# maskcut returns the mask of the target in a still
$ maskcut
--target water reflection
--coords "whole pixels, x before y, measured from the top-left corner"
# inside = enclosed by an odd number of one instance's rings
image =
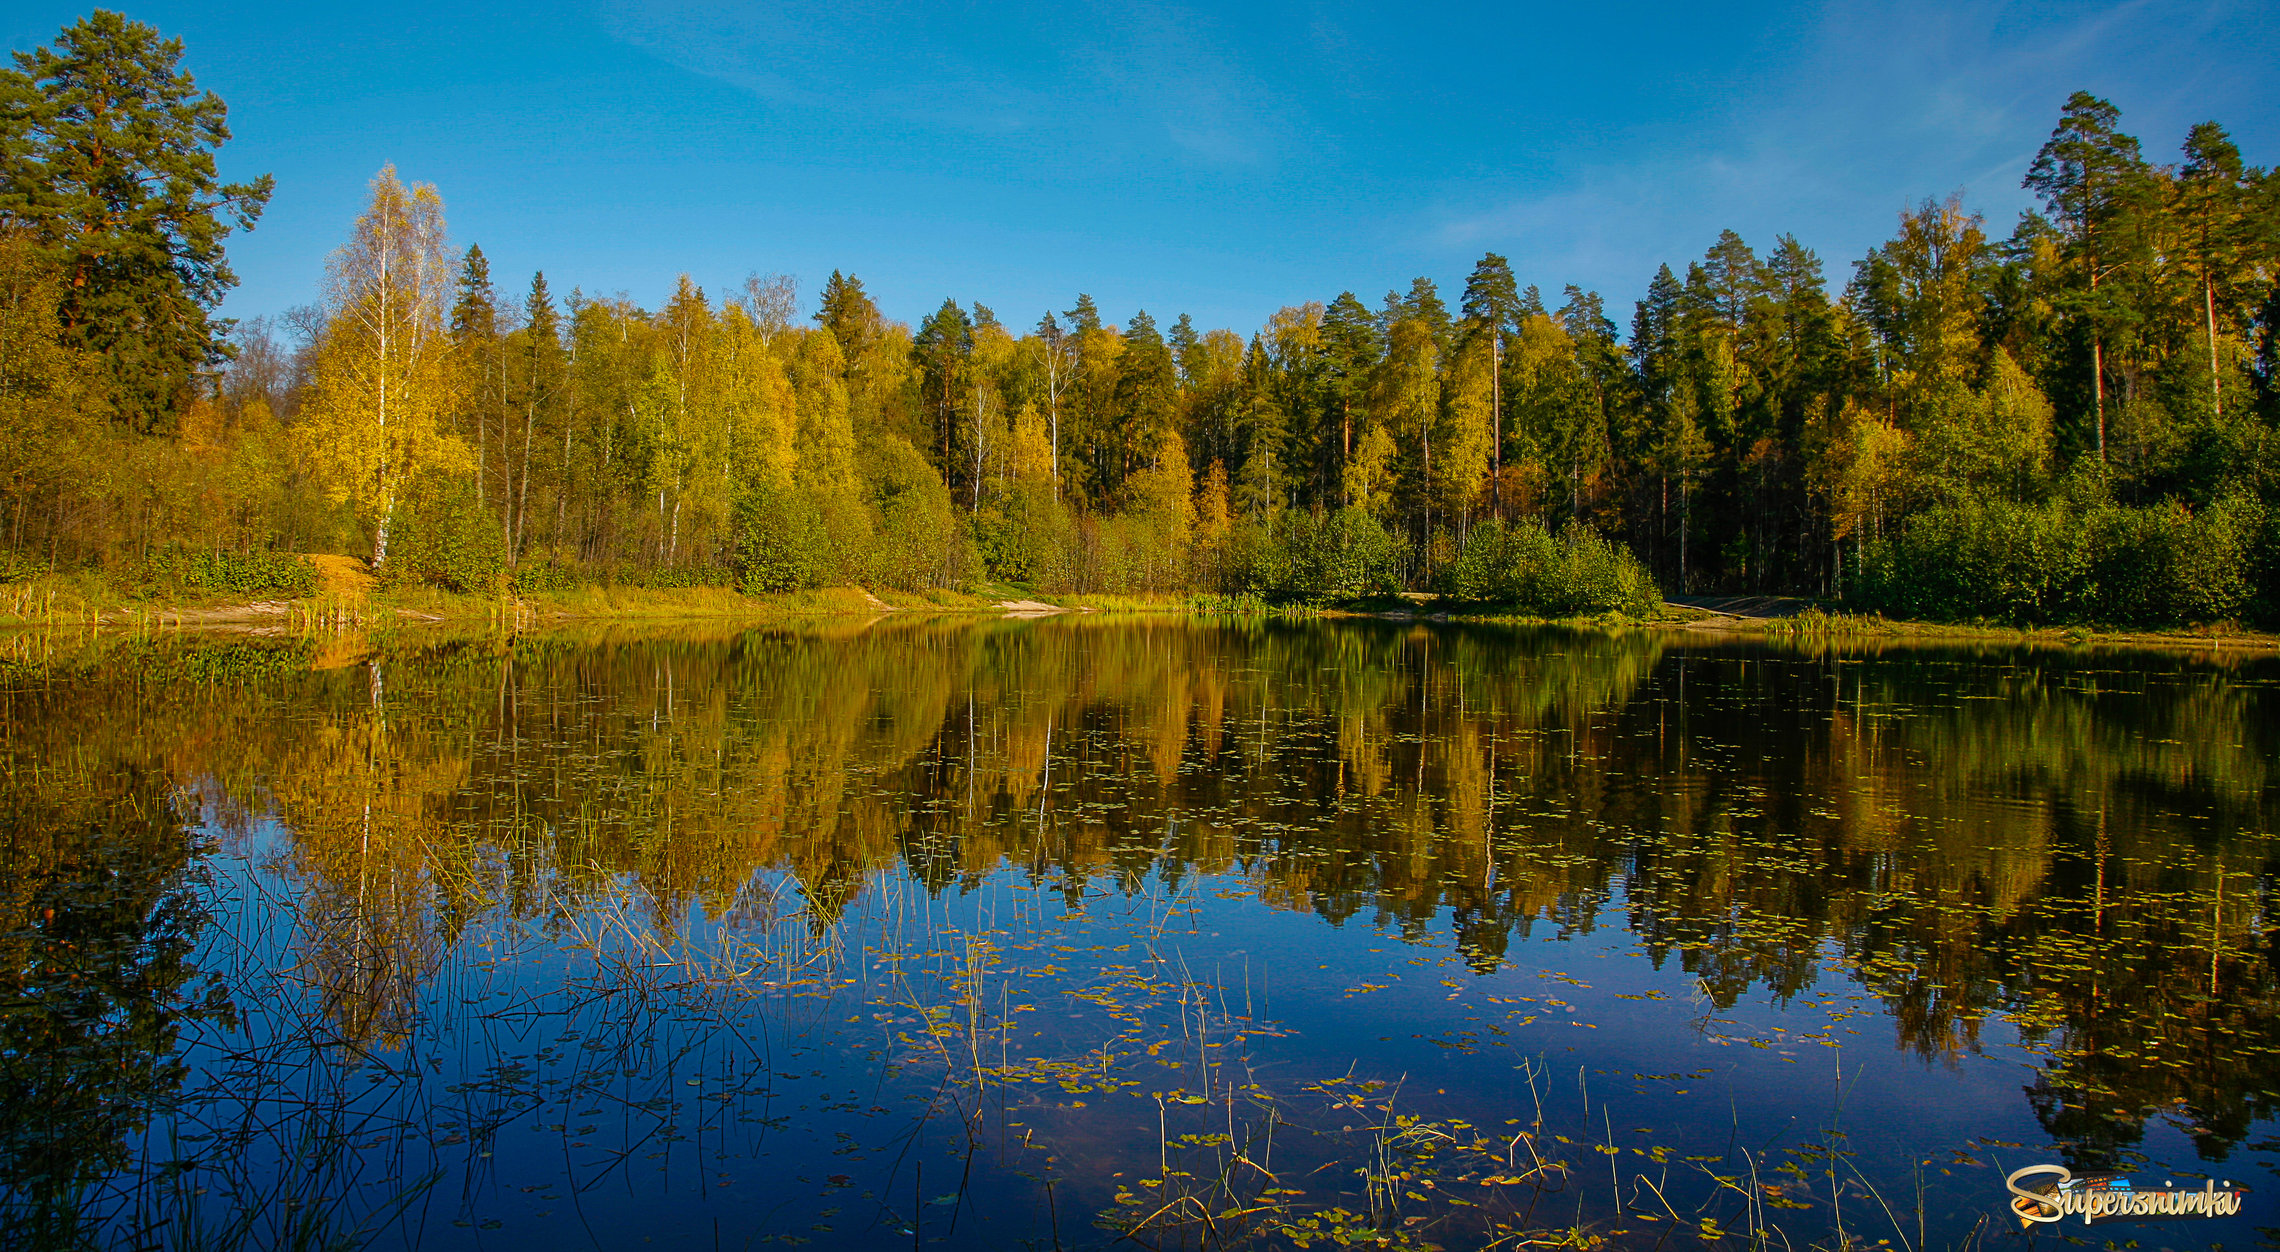
[[[8,700],[7,736],[0,740],[0,979],[0,1222],[9,1242],[34,1247],[68,1247],[82,1236],[88,1213],[104,1209],[109,1181],[133,1165],[137,1137],[180,1096],[189,1069],[177,1052],[182,1030],[200,1021],[228,1022],[232,1010],[224,988],[192,960],[209,918],[196,885],[198,848],[187,825],[195,813],[166,774],[77,739],[41,700],[16,691]]]
[[[778,877],[794,884],[818,935],[887,871],[953,897],[1010,868],[1075,910],[1103,886],[1129,894],[1211,880],[1278,911],[1457,946],[1477,976],[1500,970],[1520,943],[1615,929],[1634,937],[1649,965],[1691,974],[1707,1022],[1755,993],[1790,1001],[1826,990],[1831,962],[1879,1000],[1899,1042],[1932,1064],[1959,1065],[1997,1019],[2048,1053],[2024,1099],[2070,1165],[2127,1166],[2153,1123],[2181,1126],[2212,1161],[2271,1131],[2280,1066],[2275,763],[2280,757],[2274,662],[2089,651],[1731,645],[1647,631],[1600,633],[1382,623],[1210,625],[1147,621],[887,622],[825,629],[425,640],[374,648],[356,641],[22,645],[5,692],[11,930],[0,946],[8,1107],[53,1107],[74,1117],[69,1151],[27,1125],[0,1144],[10,1195],[36,1204],[123,1164],[119,1147],[183,1079],[169,1033],[182,1013],[227,1014],[226,1001],[197,997],[185,788],[196,789],[218,829],[270,814],[289,836],[260,853],[302,896],[286,959],[320,995],[329,1048],[346,1064],[406,1047],[443,958],[488,916],[564,921],[632,892],[666,933],[692,914],[760,925],[782,913]]]

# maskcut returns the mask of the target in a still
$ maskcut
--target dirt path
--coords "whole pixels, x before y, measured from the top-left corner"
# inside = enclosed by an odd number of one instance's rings
[[[304,554],[304,558],[312,564],[318,572],[321,594],[341,596],[362,596],[370,594],[377,587],[377,580],[360,558],[335,554]]]

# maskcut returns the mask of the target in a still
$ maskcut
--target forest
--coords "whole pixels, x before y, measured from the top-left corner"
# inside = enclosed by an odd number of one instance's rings
[[[2109,102],[2083,91],[2066,100],[2023,181],[2040,208],[1993,226],[1955,194],[1900,211],[1891,238],[1835,274],[1794,235],[1753,244],[1727,230],[1697,259],[1658,268],[1622,325],[1598,293],[1533,281],[1492,252],[1447,290],[1423,276],[1370,301],[1351,290],[1287,305],[1250,333],[1073,300],[1032,320],[952,297],[914,324],[888,318],[852,272],[833,271],[811,295],[776,273],[710,293],[684,274],[658,309],[546,276],[494,275],[478,242],[452,239],[440,190],[382,168],[307,306],[239,322],[218,315],[232,285],[224,240],[257,224],[273,182],[222,183],[214,156],[229,138],[225,105],[193,82],[178,40],[99,10],[0,74],[0,581],[98,577],[120,587],[295,595],[314,586],[302,553],[358,554],[388,584],[521,596],[592,584],[736,587],[752,593],[851,584],[916,591],[1011,584],[1041,594],[1209,594],[1273,603],[1340,603],[1412,590],[1550,615],[1652,612],[1665,593],[1779,593],[1897,617],[2137,624],[2280,620],[2280,188],[2213,120],[2149,155]]]

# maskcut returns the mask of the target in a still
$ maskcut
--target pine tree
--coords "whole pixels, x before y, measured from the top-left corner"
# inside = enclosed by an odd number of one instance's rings
[[[1192,390],[1196,387],[1204,364],[1201,341],[1189,314],[1182,313],[1166,337],[1167,341],[1179,370],[1180,382],[1183,391]]]
[[[1365,434],[1368,382],[1384,351],[1383,333],[1378,322],[1350,291],[1342,292],[1326,309],[1322,321],[1322,340],[1324,349],[1326,401],[1335,416],[1339,439],[1335,447],[1335,464],[1327,468],[1331,481],[1343,482],[1345,465],[1354,457],[1357,434],[1357,408],[1362,408]]]
[[[1089,294],[1080,293],[1074,307],[1064,313],[1074,334],[1081,335],[1102,329],[1103,324],[1093,299]]]
[[[2094,403],[2096,453],[2106,459],[2106,359],[2109,340],[2123,313],[2111,292],[2112,279],[2139,260],[2142,247],[2142,220],[2151,183],[2136,140],[2115,130],[2120,113],[2111,103],[2079,90],[2068,99],[2057,127],[2038,153],[2021,186],[2036,193],[2068,239],[2067,252],[2083,285],[2068,303],[2075,317],[2087,326],[2091,343],[2090,371]]]
[[[974,325],[969,315],[954,299],[946,299],[913,339],[913,359],[920,371],[920,403],[934,429],[936,464],[954,496],[959,494],[958,470],[952,447],[959,427],[960,405],[970,384],[968,364],[972,352]]]
[[[271,176],[225,185],[216,173],[215,152],[230,139],[225,104],[180,67],[184,46],[116,13],[99,10],[60,32],[52,47],[14,55],[15,69],[0,71],[0,97],[15,101],[0,113],[0,217],[27,223],[66,277],[58,311],[66,343],[102,362],[116,414],[143,432],[162,428],[198,373],[229,360],[228,323],[212,315],[237,280],[222,246],[233,229],[253,229],[274,188]]]
[[[1505,350],[1510,336],[1517,331],[1523,309],[1508,262],[1497,254],[1487,253],[1476,265],[1466,284],[1460,307],[1466,324],[1465,334],[1486,336],[1491,348],[1490,378],[1491,456],[1490,472],[1493,506],[1499,519],[1503,514],[1503,418],[1504,412],[1503,379]]]
[[[523,305],[523,324],[514,347],[513,402],[521,424],[520,471],[508,515],[507,537],[510,561],[517,560],[528,545],[528,516],[530,485],[534,470],[534,441],[542,429],[551,436],[557,427],[565,434],[563,472],[567,474],[567,423],[561,419],[561,407],[567,395],[567,360],[562,340],[561,323],[542,271],[534,275]]]
[[[456,433],[465,441],[471,433],[477,502],[486,502],[492,447],[491,428],[499,427],[499,441],[505,440],[505,367],[498,302],[486,259],[479,245],[471,245],[462,261],[449,326],[456,364],[461,376],[456,392],[460,401]]]
[[[832,334],[839,344],[843,360],[851,364],[868,351],[881,335],[884,321],[877,308],[864,291],[860,279],[852,275],[844,275],[835,268],[823,289],[813,320]]]
[[[1144,309],[1136,312],[1124,330],[1124,351],[1118,359],[1115,392],[1115,423],[1121,475],[1128,475],[1144,465],[1156,465],[1167,435],[1177,438],[1179,386],[1177,368],[1171,352],[1149,314]]]
[[[2238,150],[2221,126],[2212,121],[2194,125],[2184,145],[2184,159],[2176,178],[2173,211],[2179,226],[2179,260],[2191,272],[2198,295],[2207,353],[2208,376],[2213,415],[2223,417],[2222,369],[2219,350],[2220,285],[2226,313],[2232,313],[2246,242],[2248,177]]]

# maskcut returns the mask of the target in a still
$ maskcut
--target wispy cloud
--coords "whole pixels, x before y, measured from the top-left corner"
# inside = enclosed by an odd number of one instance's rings
[[[811,10],[737,5],[715,0],[604,0],[603,26],[613,38],[683,69],[725,82],[783,109],[899,133],[928,132],[1079,145],[1065,157],[1178,155],[1213,164],[1256,164],[1275,159],[1289,109],[1259,86],[1240,53],[1218,41],[1208,13],[1157,6],[1062,5],[983,9],[937,5],[846,5]]]
[[[1826,9],[1797,63],[1719,128],[1694,134],[1702,118],[1685,119],[1614,159],[1585,160],[1534,190],[1466,202],[1461,195],[1415,218],[1418,247],[1505,249],[1548,271],[1580,275],[1617,291],[1636,293],[1660,261],[1678,265],[1700,254],[1721,228],[1732,226],[1762,248],[1779,232],[1793,231],[1821,252],[1833,281],[1842,281],[1846,263],[1889,234],[1899,211],[1926,197],[1959,192],[2000,231],[2030,202],[2019,181],[2069,92],[2083,87],[2114,98],[2153,159],[2165,159],[2187,125],[2255,87],[2201,64],[2211,40],[2246,16],[2237,3],[2184,7],[2133,0],[2105,6],[1839,4]],[[2200,83],[2199,92],[2177,92],[2180,77]]]

